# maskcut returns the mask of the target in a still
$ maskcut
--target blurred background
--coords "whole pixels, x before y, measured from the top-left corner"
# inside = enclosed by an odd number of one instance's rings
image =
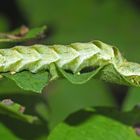
[[[86,42],[97,39],[109,44],[117,46],[125,57],[130,61],[140,62],[140,1],[138,0],[66,0],[5,0],[1,0],[0,7],[0,32],[7,32],[15,29],[21,27],[19,26],[25,25],[30,28],[37,27],[44,25],[48,27],[46,40],[42,43],[47,44],[66,44],[79,41]],[[49,107],[51,111],[50,123],[51,127],[55,126],[56,124],[64,119],[71,113],[82,108],[93,106],[114,106],[122,110],[128,111],[132,109],[136,105],[140,103],[140,89],[136,88],[132,88],[105,83],[97,80],[92,80],[87,83],[83,85],[74,85],[65,80],[61,79],[54,82],[44,89],[43,95],[29,94],[21,94],[25,91],[21,91],[16,87],[9,82],[9,88],[4,87],[3,81],[0,86],[0,99],[7,98],[11,98],[15,101],[19,102],[27,107],[26,111],[32,114],[36,112],[36,105],[43,100]],[[22,137],[24,135],[21,128],[19,123],[16,123],[17,126],[15,127],[7,125],[13,132]],[[30,134],[31,136],[28,135],[29,132],[27,132],[27,137],[33,137],[33,133],[31,131]],[[2,119],[5,125],[6,120]],[[34,128],[35,131],[38,128]]]

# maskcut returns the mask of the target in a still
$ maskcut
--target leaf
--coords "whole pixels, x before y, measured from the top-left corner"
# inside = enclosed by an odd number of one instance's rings
[[[29,30],[27,27],[24,26],[19,29],[17,29],[17,30],[10,33],[0,33],[0,45],[2,46],[0,46],[2,49],[3,45],[6,46],[6,45],[9,46],[9,45],[12,46],[18,44],[16,43],[33,44],[33,42],[35,42],[39,39],[40,39],[44,38],[46,31],[47,27],[46,26],[35,28]]]
[[[140,103],[140,88],[138,87],[131,87],[128,92],[126,98],[125,98],[123,103],[122,110],[126,111],[130,111],[131,110],[135,107],[139,107]]]
[[[6,99],[0,102],[0,113],[6,115],[10,116],[11,117],[15,117],[13,118],[19,119],[26,122],[31,123],[37,122],[39,121],[37,117],[29,115],[27,115],[23,114],[25,108],[22,106],[18,104],[13,102],[13,101],[9,99]]]
[[[13,134],[14,134],[19,137],[20,140],[34,140],[43,135],[47,135],[48,133],[48,129],[46,123],[42,122],[38,117],[35,111],[35,105],[41,102],[42,103],[44,103],[45,98],[44,100],[43,96],[41,96],[37,94],[18,94],[14,95],[5,95],[5,97],[0,97],[2,98],[8,98],[8,100],[11,99],[16,102],[14,103],[18,105],[16,107],[12,106],[13,111],[17,112],[18,113],[14,115],[13,112],[9,112],[9,110],[7,110],[7,111],[3,109],[1,110],[5,111],[5,115],[0,113],[0,120],[4,125],[5,126],[13,132]],[[9,107],[11,102],[3,100],[5,101],[1,101],[3,102]],[[25,117],[22,119],[20,115],[21,114],[22,114],[27,117],[26,118],[25,120]],[[22,105],[26,107],[24,112],[24,107]],[[30,122],[26,120],[28,119],[30,119],[30,121]],[[19,112],[19,117],[17,117],[17,116]],[[17,103],[22,103],[22,104],[21,106],[20,104]],[[26,116],[31,116],[30,118],[28,117]],[[47,109],[47,106],[46,107]],[[32,116],[32,119],[31,118]],[[32,123],[31,121],[32,120]]]
[[[6,129],[6,125],[5,127],[1,122],[0,124],[0,135],[2,139],[9,140],[19,140],[19,138],[12,133],[7,127]]]
[[[47,26],[41,26],[43,27],[34,28],[30,30],[28,31],[30,32],[26,32],[28,33],[21,39],[24,40],[29,40],[36,39],[44,37],[47,29]]]
[[[135,127],[134,124],[140,122],[138,118],[140,117],[140,110],[135,111],[131,112],[124,112],[124,113],[117,111],[113,109],[104,108],[104,109],[97,108],[94,110],[81,111],[71,115],[65,122],[61,123],[55,127],[53,131],[49,134],[48,140],[57,140],[61,139],[74,140],[80,140],[82,139],[87,140],[91,139],[92,140],[107,140],[105,139],[112,140],[125,140],[123,139],[132,140],[140,140],[140,138],[136,133],[136,129],[132,128]],[[134,113],[136,114],[131,114]]]
[[[48,72],[44,71],[45,72],[39,72],[35,74],[32,73],[27,71],[22,71],[22,72],[14,74],[13,75],[9,73],[3,73],[2,75],[7,78],[14,81],[18,86],[24,90],[31,91],[38,93],[41,93],[43,88],[48,84],[48,80],[49,80],[48,76]]]
[[[20,88],[16,85],[16,83],[11,80],[6,78],[2,78],[1,80],[0,78],[0,95],[7,94],[20,93],[25,93],[25,91]],[[29,93],[28,91],[27,93]]]
[[[92,71],[92,72],[85,73],[81,74],[80,73],[78,74],[71,74],[67,72],[62,69],[59,68],[59,70],[64,77],[72,83],[75,84],[84,84],[85,83],[95,76],[102,68],[103,67],[101,67],[97,69]]]
[[[47,96],[47,100],[48,106],[40,104],[36,106],[37,111],[43,120],[47,121],[47,125],[48,124],[50,129],[54,128],[57,124],[64,120],[67,116],[76,111],[80,109],[86,108],[92,106],[102,106],[115,107],[116,105],[116,103],[114,99],[110,93],[109,89],[106,87],[104,83],[98,80],[95,80],[93,79],[82,85],[76,85],[69,82],[65,79],[60,79],[55,82],[51,84],[47,87],[47,91],[49,91],[50,92],[46,92]],[[53,91],[52,89],[53,87]]]

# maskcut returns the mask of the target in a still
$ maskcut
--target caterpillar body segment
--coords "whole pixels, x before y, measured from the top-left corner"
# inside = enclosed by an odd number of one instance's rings
[[[36,73],[42,70],[48,70],[53,76],[51,77],[58,77],[58,76],[54,70],[57,66],[60,69],[73,71],[72,72],[73,74],[77,73],[79,75],[81,71],[82,70],[87,67],[101,67],[106,66],[111,64],[120,76],[122,76],[128,80],[132,83],[139,84],[140,82],[140,65],[136,63],[130,62],[123,58],[121,54],[118,49],[114,47],[104,43],[100,41],[91,41],[93,42],[83,43],[74,43],[67,45],[45,45],[37,44],[30,46],[16,46],[12,48],[8,49],[0,49],[0,73],[9,72],[13,73],[14,74],[17,72],[24,71],[22,70],[27,70],[33,73]],[[102,71],[104,70],[103,68]]]
[[[37,71],[48,69],[51,63],[55,63],[59,68],[71,70],[73,73],[80,71],[82,68],[95,65],[103,65],[101,64],[105,62],[103,61],[109,61],[114,57],[113,54],[109,55],[110,51],[113,52],[113,49],[110,47],[109,49],[97,47],[94,43],[90,42],[88,43],[73,43],[69,45],[51,45],[53,46],[42,45],[36,44],[36,45],[25,47],[27,46],[16,46],[10,49],[0,49],[0,72],[6,72],[10,71],[19,72],[23,70],[28,70],[34,73],[39,72]]]

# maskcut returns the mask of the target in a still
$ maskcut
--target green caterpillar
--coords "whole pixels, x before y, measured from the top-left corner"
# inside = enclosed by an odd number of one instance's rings
[[[121,55],[117,48],[99,41],[91,41],[93,42],[83,43],[73,43],[69,45],[41,45],[37,44],[32,46],[16,46],[12,48],[8,49],[0,49],[0,73],[7,72],[15,73],[23,70],[27,70],[33,73],[36,73],[42,70],[46,70],[50,71],[50,65],[54,64],[54,65],[60,69],[66,70],[70,70],[73,74],[80,74],[83,69],[89,67],[95,68],[96,67],[103,67],[102,72],[104,72],[104,68],[108,65],[112,65],[114,69],[118,72],[119,75],[126,77],[133,83],[139,84],[140,69],[140,65],[138,64],[126,61]],[[105,79],[104,75],[101,79]]]
[[[102,65],[106,62],[111,62],[114,57],[114,53],[112,47],[108,46],[100,48],[92,42],[88,42],[90,43],[75,43],[68,45],[54,45],[50,46],[40,45],[34,45],[29,47],[21,46],[17,46],[10,49],[0,49],[0,72],[7,72],[9,71],[14,72],[18,72],[22,70],[28,70],[34,73],[35,73],[43,69],[49,69],[49,65],[54,62],[59,68],[66,69],[73,71],[75,73],[79,71],[83,68],[85,67],[98,65]]]

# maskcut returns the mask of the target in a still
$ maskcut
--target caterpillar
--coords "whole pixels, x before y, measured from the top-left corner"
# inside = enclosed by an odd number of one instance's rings
[[[100,67],[111,64],[116,70],[119,74],[125,76],[129,78],[134,82],[138,82],[140,80],[136,80],[140,75],[140,65],[136,63],[130,62],[129,62],[124,58],[122,56],[118,49],[115,47],[104,43],[100,41],[95,40],[87,43],[79,43],[81,42],[74,43],[67,45],[45,45],[37,44],[30,46],[16,46],[12,48],[2,49],[0,49],[0,73],[7,72],[15,73],[23,70],[27,70],[33,73],[36,73],[42,70],[50,70],[50,65],[53,64],[57,67],[64,70],[69,70],[73,72],[71,73],[78,74],[82,71],[81,70],[87,67]]]
[[[98,65],[102,65],[106,62],[111,62],[114,57],[114,53],[112,47],[106,45],[105,47],[102,46],[100,47],[91,42],[88,43],[75,43],[68,45],[53,45],[49,46],[43,45],[35,45],[27,47],[23,46],[16,46],[10,49],[0,49],[0,72],[7,72],[9,71],[14,72],[18,72],[22,70],[28,70],[34,73],[35,73],[43,69],[49,69],[49,65],[54,62],[59,68],[66,69],[70,70],[75,73],[79,71],[83,68],[85,67]]]

